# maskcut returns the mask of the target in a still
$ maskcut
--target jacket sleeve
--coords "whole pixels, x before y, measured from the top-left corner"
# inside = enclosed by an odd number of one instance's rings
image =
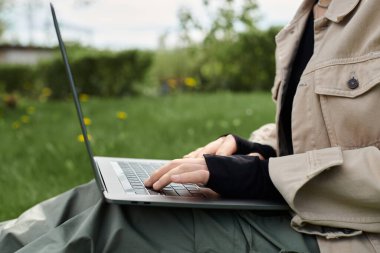
[[[269,174],[274,184],[295,213],[292,222],[292,227],[301,232],[323,235],[328,238],[356,235],[365,232],[380,233],[380,150],[375,147],[368,147],[352,150],[343,150],[337,146],[283,157],[271,158],[269,162]]]

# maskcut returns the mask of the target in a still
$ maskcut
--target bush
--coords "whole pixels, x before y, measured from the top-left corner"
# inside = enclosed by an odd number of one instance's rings
[[[118,53],[103,52],[93,53],[70,59],[70,63],[75,81],[78,88],[78,92],[92,95],[105,96],[118,96],[131,95],[136,93],[135,84],[141,81],[144,77],[151,64],[152,58],[152,53],[135,50],[131,50]],[[55,60],[41,64],[39,67],[39,71],[43,85],[52,89],[52,98],[63,98],[69,95],[69,88],[65,69],[61,58],[56,58]]]
[[[266,30],[254,29],[247,31],[238,33],[231,39],[207,38],[200,44],[192,44],[185,48],[179,48],[168,50],[161,50],[156,53],[155,61],[153,69],[156,80],[159,80],[161,87],[167,82],[170,88],[174,87],[184,90],[183,80],[189,77],[194,78],[198,84],[196,90],[205,91],[227,90],[236,91],[269,90],[272,86],[275,73],[275,60],[274,56],[275,46],[275,36],[280,28],[278,27],[272,27]]]
[[[241,91],[260,90],[269,90],[272,85],[275,73],[274,53],[275,49],[275,34],[279,31],[279,27],[272,27],[268,29],[261,29],[256,25],[259,18],[257,0],[244,0],[240,1],[223,0],[219,1],[202,1],[206,12],[213,14],[208,16],[208,22],[200,21],[199,17],[189,9],[184,8],[179,11],[178,15],[180,27],[179,32],[180,43],[181,47],[171,51],[178,54],[176,60],[160,61],[168,65],[159,65],[160,69],[174,69],[178,72],[171,75],[174,80],[182,80],[188,76],[194,77],[199,83],[198,90],[208,91],[221,90]],[[161,39],[162,48],[165,49],[165,35]],[[201,40],[193,38],[195,34],[203,36]],[[167,49],[166,55],[171,56]],[[176,61],[182,65],[176,66]]]
[[[25,65],[8,65],[2,64],[0,67],[0,93],[12,93],[17,92],[25,95],[29,95],[33,92],[35,81],[34,83],[35,77],[35,73],[33,68],[29,66]]]
[[[153,56],[153,52],[145,51],[131,50],[119,52],[98,51],[76,47],[72,48],[68,47],[70,63],[75,81],[79,92],[100,96],[120,96],[136,94],[141,88],[135,86],[141,84],[151,64]],[[45,86],[49,91],[48,96],[55,99],[67,97],[70,93],[66,71],[61,56],[57,54],[53,60],[46,61],[41,63],[36,66],[24,65],[0,65],[0,93],[17,93],[28,96],[38,97]]]
[[[196,47],[189,47],[187,48],[163,49],[158,50],[155,54],[153,66],[150,73],[155,84],[160,86],[161,92],[165,94],[169,92],[184,91],[191,91],[198,90],[200,81],[198,73],[200,68],[199,61],[196,56],[200,52],[200,48]]]

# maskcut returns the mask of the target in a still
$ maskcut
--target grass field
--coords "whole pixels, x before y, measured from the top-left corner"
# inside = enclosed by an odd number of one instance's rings
[[[90,120],[89,133],[92,137],[92,144],[96,155],[171,159],[179,157],[225,133],[231,132],[247,137],[252,130],[267,122],[273,122],[275,108],[268,93],[240,94],[220,93],[218,94],[191,94],[153,98],[98,99],[90,98],[83,106],[84,115]],[[1,133],[0,152],[1,169],[0,178],[0,221],[16,217],[24,210],[41,201],[90,180],[92,175],[84,144],[79,141],[80,130],[73,105],[71,101],[51,102],[22,101],[18,109],[5,111],[0,117],[0,129]]]

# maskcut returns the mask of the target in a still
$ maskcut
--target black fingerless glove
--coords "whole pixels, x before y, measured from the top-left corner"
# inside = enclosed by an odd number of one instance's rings
[[[276,157],[276,152],[271,146],[267,145],[265,145],[249,141],[240,137],[236,135],[232,135],[234,138],[236,142],[237,146],[237,151],[234,153],[237,155],[246,155],[250,153],[254,153],[255,152],[261,154],[265,159],[269,159],[271,157]]]
[[[282,196],[275,187],[270,178],[268,166],[268,160],[261,160],[257,157],[253,156],[245,156],[241,155],[227,156],[204,155],[210,174],[209,180],[206,186],[218,193],[223,197],[234,198],[255,199],[278,200],[283,200]]]

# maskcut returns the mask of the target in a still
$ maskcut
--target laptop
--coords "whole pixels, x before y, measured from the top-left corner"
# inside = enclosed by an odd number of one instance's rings
[[[167,160],[120,158],[94,156],[83,119],[83,115],[80,102],[69,63],[65,47],[61,35],[54,8],[50,3],[52,15],[60,49],[68,78],[69,85],[72,92],[73,98],[85,144],[90,160],[92,168],[98,188],[106,201],[110,203],[133,205],[162,206],[178,207],[201,208],[234,209],[265,210],[273,210],[275,211],[288,210],[288,206],[283,203],[279,203],[270,201],[235,199],[228,199],[222,198],[210,189],[193,184],[178,184],[172,183],[164,188],[160,191],[155,191],[144,186],[143,182],[152,172],[168,162]]]

